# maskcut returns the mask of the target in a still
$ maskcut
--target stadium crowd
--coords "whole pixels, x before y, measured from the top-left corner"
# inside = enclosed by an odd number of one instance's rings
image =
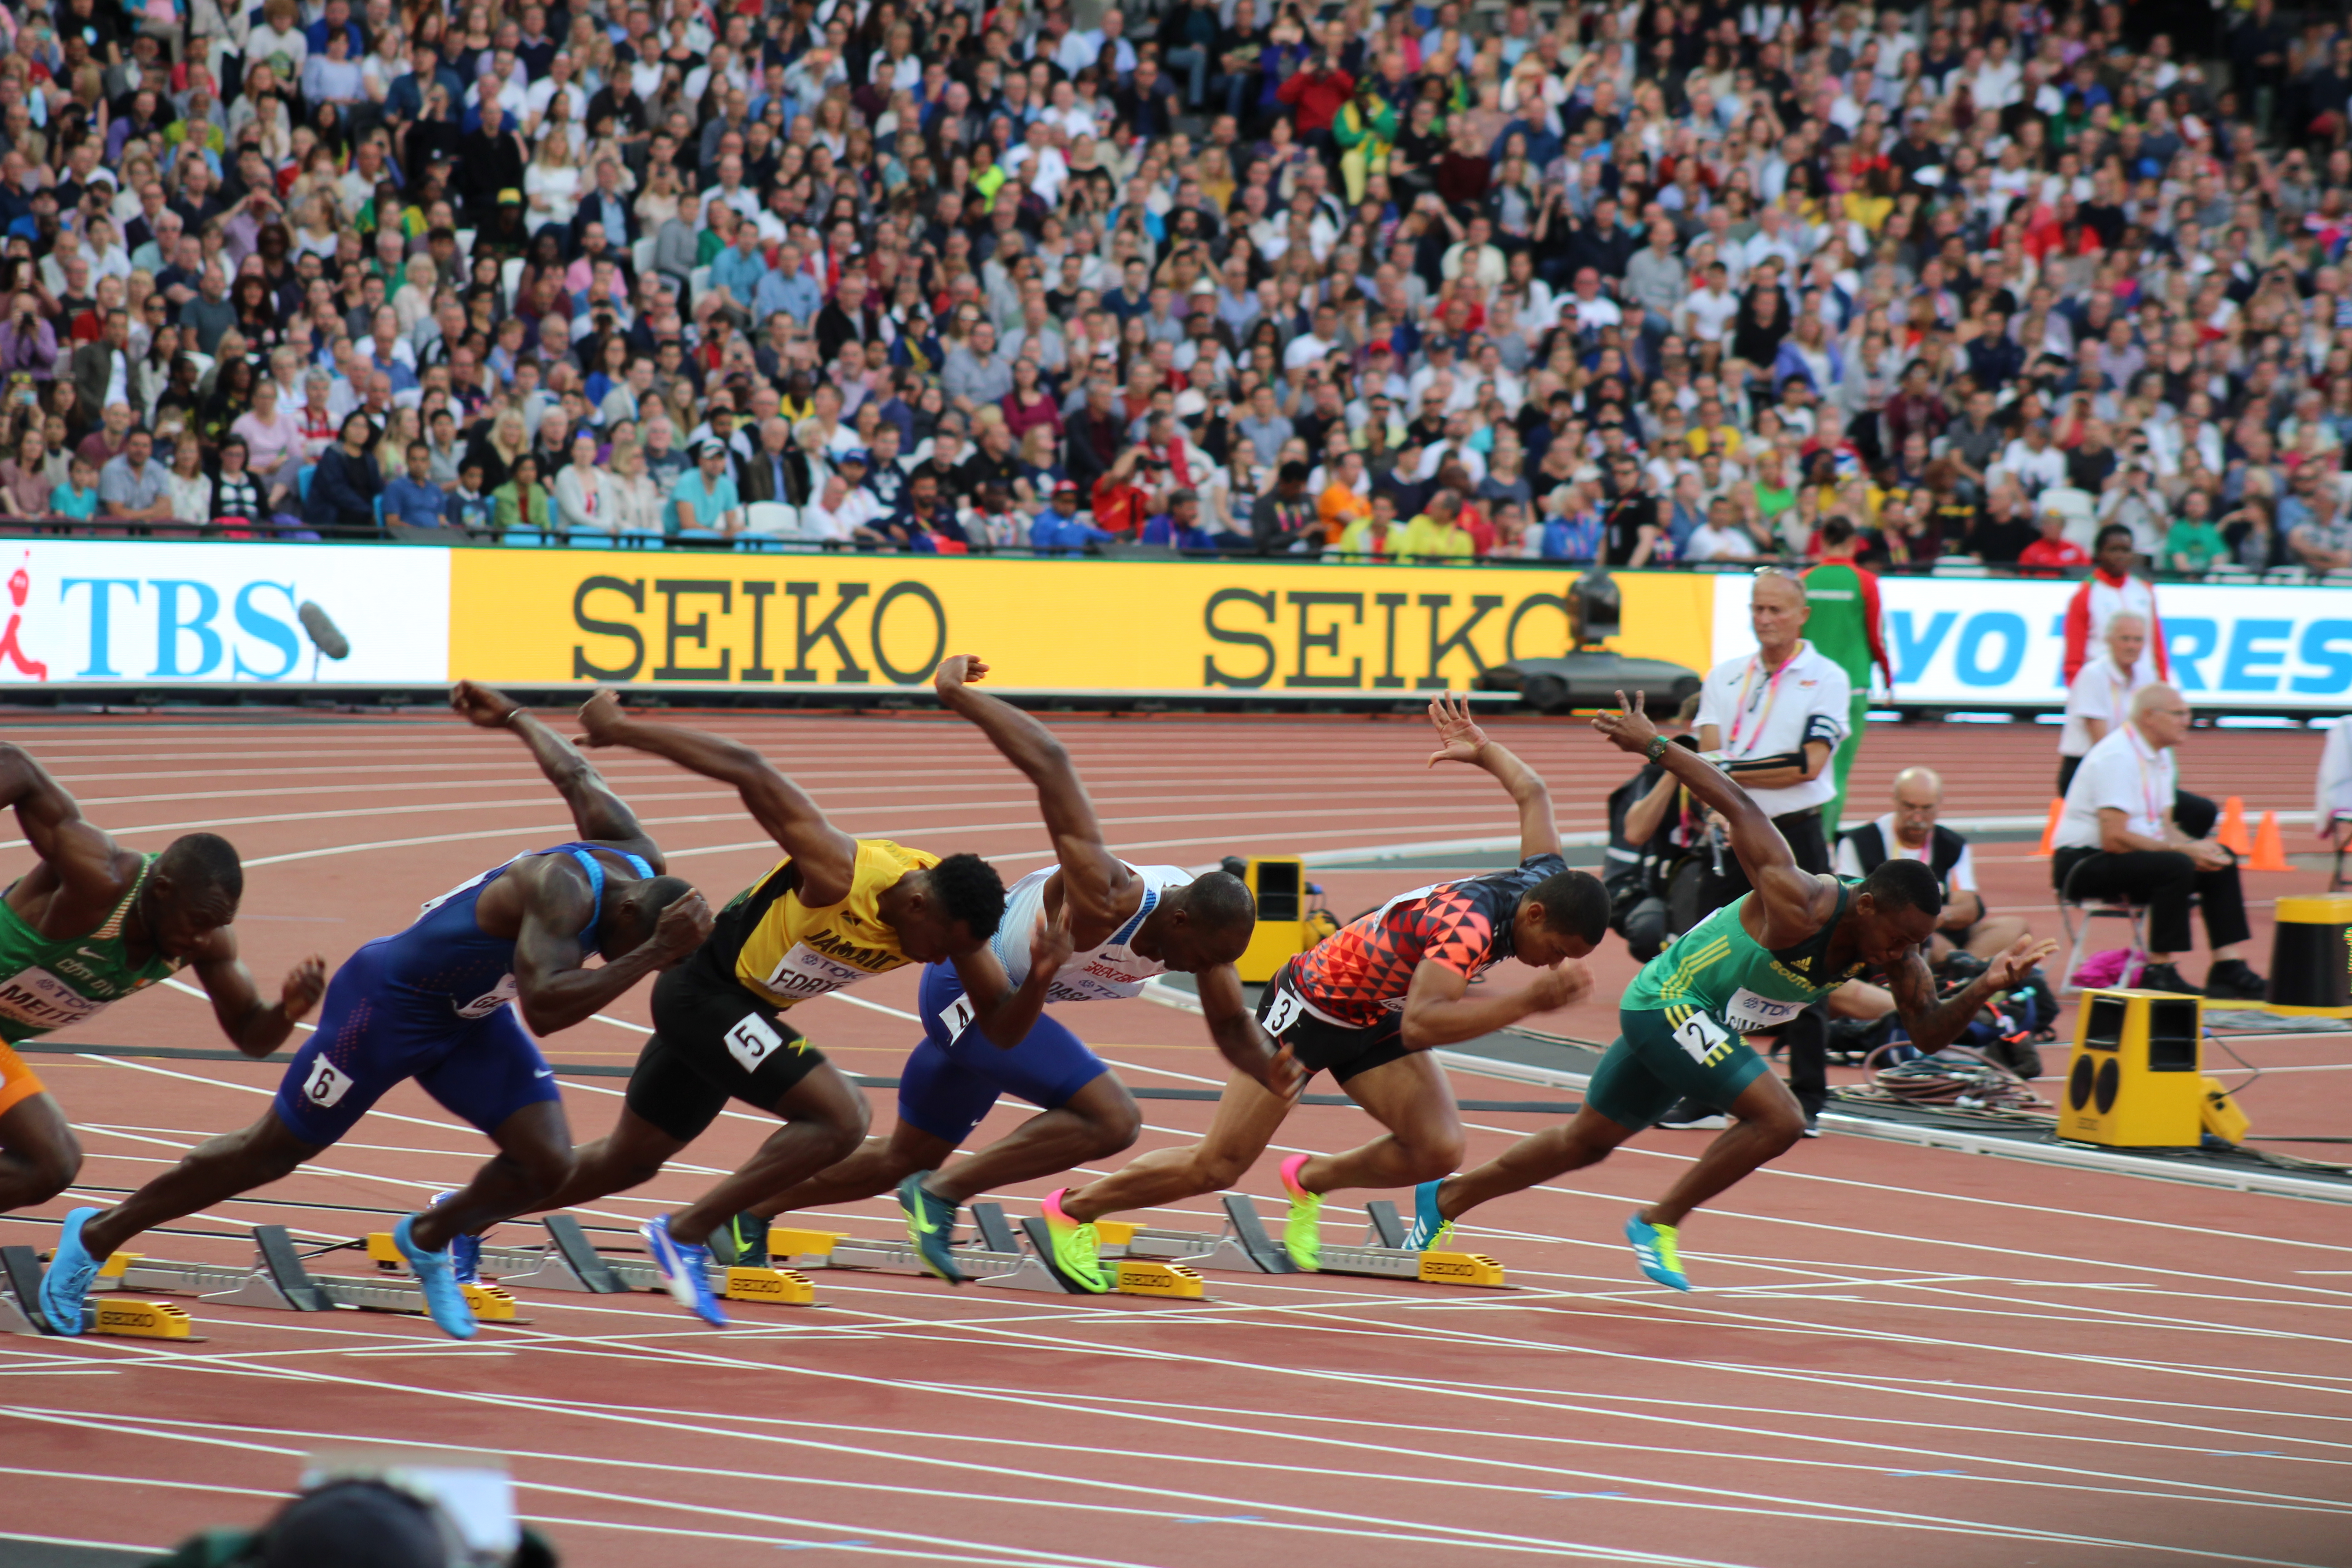
[[[2340,9],[1932,0],[1906,8],[1696,0],[1611,6],[1188,0],[1112,7],[1015,0],[985,10],[936,0],[58,0],[53,10],[10,1],[0,13],[1,374],[0,511],[25,525],[184,537],[397,536],[646,542],[795,541],[910,550],[1137,548],[1655,564],[1821,557],[1833,520],[1843,552],[1902,570],[1958,554],[2032,571],[2084,570],[2103,526],[2127,527],[2141,571],[2352,568],[2346,454],[2352,437],[2352,30]]]

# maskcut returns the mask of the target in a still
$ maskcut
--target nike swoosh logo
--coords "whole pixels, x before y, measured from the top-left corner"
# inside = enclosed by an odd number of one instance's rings
[[[551,1068],[544,1068],[538,1071],[534,1076],[538,1078],[551,1078],[554,1076]]]
[[[102,952],[94,952],[85,947],[78,946],[76,950],[79,955],[102,962],[108,959],[110,955]]]

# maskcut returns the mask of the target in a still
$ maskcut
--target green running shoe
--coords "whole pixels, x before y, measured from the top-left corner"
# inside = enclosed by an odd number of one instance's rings
[[[713,1260],[724,1266],[768,1267],[767,1235],[770,1223],[766,1218],[749,1213],[739,1213],[729,1217],[710,1237],[707,1244]]]
[[[1297,1180],[1302,1167],[1312,1156],[1302,1153],[1287,1157],[1280,1166],[1281,1178],[1289,1199],[1289,1209],[1284,1233],[1284,1246],[1294,1265],[1302,1271],[1318,1271],[1320,1250],[1319,1216],[1323,1195],[1307,1191]]]
[[[908,1236],[925,1269],[952,1286],[966,1283],[965,1277],[957,1268],[951,1250],[953,1229],[960,1206],[929,1193],[922,1184],[931,1172],[916,1172],[901,1181],[896,1192],[907,1218]]]
[[[1055,1190],[1044,1200],[1043,1211],[1053,1243],[1053,1263],[1055,1269],[1090,1293],[1106,1293],[1109,1288],[1100,1267],[1098,1229],[1093,1223],[1077,1221],[1064,1211],[1061,1201],[1068,1188]]]

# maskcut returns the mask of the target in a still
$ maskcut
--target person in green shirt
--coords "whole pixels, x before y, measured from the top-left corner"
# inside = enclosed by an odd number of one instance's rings
[[[1401,559],[1468,559],[1475,553],[1472,535],[1458,523],[1462,499],[1451,490],[1440,490],[1427,502],[1427,510],[1409,521],[1393,553]]]
[[[2182,500],[2183,515],[2170,524],[2163,547],[2163,561],[2170,570],[2200,576],[2214,565],[2230,558],[2229,546],[2210,517],[2210,499],[2204,491],[2192,489]]]
[[[1424,1251],[1439,1246],[1463,1215],[1478,1205],[1598,1163],[1686,1095],[1727,1109],[1735,1119],[1657,1202],[1635,1210],[1624,1227],[1642,1272],[1659,1285],[1690,1289],[1678,1253],[1677,1228],[1688,1214],[1790,1148],[1811,1129],[1802,1107],[1741,1037],[1776,1026],[1864,970],[1883,969],[1908,1037],[1925,1054],[1948,1047],[1995,994],[2008,989],[2058,944],[2021,937],[1966,987],[1941,1001],[1925,954],[1943,905],[1943,888],[1927,864],[1894,856],[1857,882],[1801,870],[1787,841],[1748,792],[1698,752],[1669,744],[1645,715],[1642,700],[1619,694],[1620,711],[1598,714],[1593,726],[1619,748],[1660,766],[1727,824],[1732,847],[1754,890],[1713,912],[1647,963],[1622,995],[1619,1035],[1593,1073],[1581,1108],[1571,1120],[1527,1137],[1486,1164],[1415,1188],[1415,1222],[1407,1245]]]
[[[1895,681],[1881,637],[1881,610],[1876,576],[1855,563],[1856,530],[1849,518],[1832,515],[1822,527],[1823,558],[1801,579],[1810,609],[1805,634],[1821,654],[1845,670],[1851,684],[1848,729],[1832,759],[1836,795],[1823,808],[1825,839],[1835,845],[1851,769],[1859,750],[1870,704],[1873,667],[1885,674],[1887,700],[1891,701]]]
[[[515,461],[509,481],[491,492],[493,528],[502,536],[511,532],[546,532],[551,526],[548,488],[541,482],[536,457],[527,453]]]

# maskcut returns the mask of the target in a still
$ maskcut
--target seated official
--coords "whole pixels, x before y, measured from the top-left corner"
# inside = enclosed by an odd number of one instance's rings
[[[2053,885],[2078,901],[2117,897],[2147,905],[2148,963],[2137,983],[2140,988],[2199,994],[2179,973],[2175,961],[2191,943],[2189,908],[2192,896],[2200,901],[2213,957],[2201,994],[2219,999],[2261,999],[2267,986],[2240,956],[2249,933],[2235,856],[2220,843],[2185,832],[2176,819],[2177,769],[2171,752],[2189,733],[2191,710],[2178,689],[2161,682],[2143,688],[2132,700],[2129,718],[2087,752],[2068,790],[2054,842]]]
[[[1903,856],[1927,863],[1944,888],[1944,906],[1931,942],[1930,963],[1937,965],[1956,948],[1990,961],[2029,932],[2028,921],[2015,915],[1989,916],[1977,885],[1970,846],[1957,831],[1938,822],[1944,789],[1939,776],[1928,768],[1915,766],[1899,773],[1894,782],[1894,811],[1842,835],[1834,866],[1838,876],[1853,879],[1865,878],[1888,858]]]

